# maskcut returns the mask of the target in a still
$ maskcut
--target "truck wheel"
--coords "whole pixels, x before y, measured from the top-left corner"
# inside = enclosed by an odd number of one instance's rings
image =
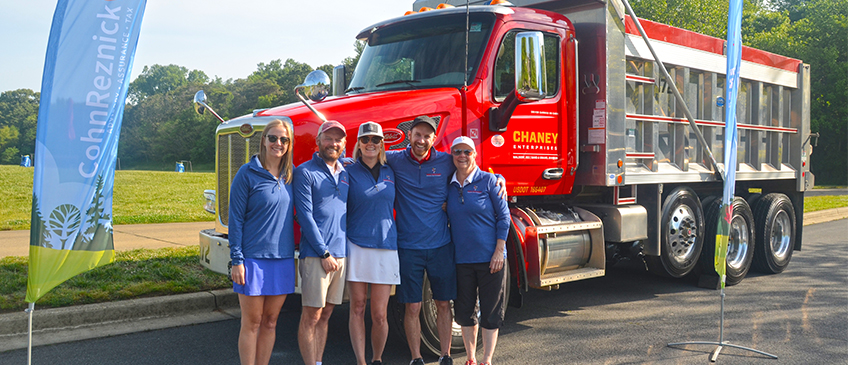
[[[422,350],[428,351],[432,354],[437,356],[441,354],[436,318],[437,318],[437,309],[435,301],[432,297],[432,292],[428,278],[425,276],[423,284],[423,291],[421,311],[419,317],[421,333]],[[405,304],[397,301],[395,296],[391,296],[389,302],[388,313],[391,332],[392,331],[406,342],[406,337],[404,327]],[[451,353],[460,353],[464,352],[464,345],[462,339],[460,326],[454,321],[452,321],[452,330]]]
[[[779,193],[772,193],[762,197],[755,205],[756,231],[755,237],[760,244],[755,247],[753,265],[755,270],[765,273],[774,274],[782,272],[789,265],[795,244],[795,236],[796,222],[793,203],[786,195]]]
[[[747,274],[751,266],[755,247],[754,220],[750,207],[742,197],[734,197],[732,204],[732,212],[726,261],[726,286],[735,285],[742,281]],[[717,275],[714,264],[715,258],[716,235],[721,212],[721,199],[713,199],[706,208],[706,235],[702,256],[700,261],[703,273],[709,275]]]
[[[698,262],[704,239],[704,217],[702,207],[698,196],[690,189],[686,187],[676,187],[664,200],[661,219],[660,232],[660,256],[645,256],[649,270],[654,274],[676,278],[682,277],[690,273]]]
[[[421,312],[419,317],[421,328],[421,341],[424,349],[437,356],[441,355],[440,342],[438,336],[438,330],[436,322],[437,314],[437,310],[435,302],[432,297],[432,293],[429,281],[425,276],[423,287],[423,299]],[[406,337],[403,323],[405,308],[404,304],[397,301],[395,296],[391,296],[389,302],[388,315],[389,319],[390,329],[396,336],[406,342]],[[452,321],[451,353],[464,353],[465,351],[461,333],[461,327],[454,321]],[[509,266],[505,264],[504,268],[507,279],[507,285],[505,291],[506,300],[508,301],[511,293],[510,276]],[[482,342],[479,337],[482,331],[478,332],[478,348],[482,348]],[[477,308],[479,318],[479,304]],[[454,316],[452,308],[452,318]]]

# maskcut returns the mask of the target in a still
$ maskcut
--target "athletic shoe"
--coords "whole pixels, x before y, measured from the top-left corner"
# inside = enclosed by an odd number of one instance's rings
[[[413,359],[409,364],[410,365],[425,365],[423,358],[415,358],[417,359]]]
[[[439,365],[453,365],[453,361],[451,357],[449,356],[443,356],[439,358]]]
[[[477,365],[475,361],[470,359],[466,361],[465,365]]]

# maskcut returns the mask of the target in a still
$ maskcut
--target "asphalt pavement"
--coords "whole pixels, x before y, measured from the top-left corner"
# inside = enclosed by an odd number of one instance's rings
[[[192,324],[212,322],[240,317],[237,298],[231,289],[224,290],[112,302],[60,308],[39,309],[37,305],[33,317],[33,345],[37,346],[151,330]],[[155,248],[197,245],[199,230],[213,228],[212,222],[182,223],[115,226],[115,248],[119,251],[141,248]],[[27,347],[27,313],[22,312],[0,314],[0,352]],[[26,256],[29,238],[29,231],[0,231],[0,256]],[[805,226],[848,218],[848,207],[804,214]]]

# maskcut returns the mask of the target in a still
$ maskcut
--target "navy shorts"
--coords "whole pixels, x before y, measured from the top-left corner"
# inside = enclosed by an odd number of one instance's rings
[[[450,243],[438,248],[419,250],[398,248],[400,268],[401,285],[397,287],[396,296],[400,303],[417,303],[422,301],[423,282],[425,271],[429,280],[434,300],[447,301],[456,299],[456,270],[453,244]]]

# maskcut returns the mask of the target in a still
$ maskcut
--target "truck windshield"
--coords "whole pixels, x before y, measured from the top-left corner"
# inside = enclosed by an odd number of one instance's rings
[[[348,92],[365,92],[404,89],[463,86],[465,80],[463,70],[464,66],[466,17],[464,13],[412,20],[386,26],[370,34],[367,40],[367,44],[356,67]],[[488,13],[471,14],[469,21],[468,72],[469,84],[474,76],[490,35],[495,16]]]

